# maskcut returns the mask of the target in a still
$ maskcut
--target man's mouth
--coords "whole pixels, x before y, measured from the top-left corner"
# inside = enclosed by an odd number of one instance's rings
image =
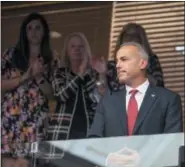
[[[118,71],[117,75],[118,73],[118,75],[123,74],[125,74],[127,72],[123,70],[124,71]]]

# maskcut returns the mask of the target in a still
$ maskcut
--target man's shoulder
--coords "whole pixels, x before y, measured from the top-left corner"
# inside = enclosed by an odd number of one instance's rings
[[[155,95],[158,95],[160,97],[164,97],[165,99],[169,99],[174,98],[178,96],[180,97],[180,95],[176,92],[167,88],[163,87],[159,87],[151,85],[149,85],[150,89],[153,89],[151,90],[157,94]],[[125,90],[125,88],[121,88],[123,89],[120,89],[116,91],[111,91],[110,89],[106,89],[105,93],[102,99],[102,100],[108,102],[106,101],[111,101],[117,97],[123,94],[124,94]]]
[[[159,97],[172,98],[180,95],[176,92],[167,88],[163,87],[151,86],[153,90],[157,93],[157,95],[161,96]]]
[[[121,89],[114,91],[116,90],[111,90],[108,88],[107,88],[102,99],[102,100],[107,102],[108,101],[112,101],[116,98],[120,96],[122,94],[124,94],[125,89]]]

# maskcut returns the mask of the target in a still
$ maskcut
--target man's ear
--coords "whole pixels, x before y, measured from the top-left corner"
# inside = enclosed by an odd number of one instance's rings
[[[147,68],[148,66],[148,60],[144,59],[141,59],[140,64],[140,69],[143,70]]]

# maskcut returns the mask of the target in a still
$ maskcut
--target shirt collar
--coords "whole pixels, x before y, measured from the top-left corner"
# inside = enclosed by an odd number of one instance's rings
[[[136,88],[134,89],[137,89],[139,93],[145,94],[148,88],[149,84],[148,78],[144,83],[140,85]],[[129,93],[133,88],[127,85],[125,85],[127,94],[128,96]]]

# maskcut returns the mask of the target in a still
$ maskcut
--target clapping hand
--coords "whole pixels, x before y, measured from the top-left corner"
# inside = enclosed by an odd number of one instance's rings
[[[20,81],[21,84],[29,80],[29,79],[36,78],[34,79],[39,80],[43,78],[41,77],[44,71],[43,62],[38,58],[36,59],[35,59],[28,69],[27,72],[26,72],[21,76]]]
[[[33,63],[31,66],[32,72],[32,76],[37,76],[43,73],[44,72],[43,61],[42,63],[41,59],[37,58]]]
[[[42,76],[44,72],[44,66],[42,61],[40,60],[42,59],[37,58],[31,66],[32,77],[34,77],[38,83],[39,82],[40,82],[41,79],[42,81]]]
[[[96,70],[99,74],[103,74],[106,73],[107,67],[106,69],[106,65],[105,58],[104,57],[100,57],[100,58],[96,56],[93,56],[90,63],[92,68],[92,69]]]

